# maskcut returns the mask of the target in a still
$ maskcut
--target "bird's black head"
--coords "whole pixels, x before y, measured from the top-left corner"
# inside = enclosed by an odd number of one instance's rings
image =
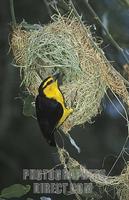
[[[44,88],[45,88],[49,85],[54,82],[54,78],[50,76],[48,77],[40,84],[39,89],[38,88],[39,95],[43,95],[43,92]]]

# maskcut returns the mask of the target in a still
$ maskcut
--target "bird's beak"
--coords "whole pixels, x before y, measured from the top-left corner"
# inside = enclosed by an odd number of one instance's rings
[[[62,73],[58,73],[60,72],[56,73],[53,75],[53,78],[56,80],[54,81],[58,83],[56,84],[62,85]]]

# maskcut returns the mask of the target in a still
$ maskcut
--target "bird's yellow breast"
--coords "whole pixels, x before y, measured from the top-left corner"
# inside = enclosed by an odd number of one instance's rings
[[[44,87],[44,91],[43,91],[46,97],[55,99],[57,101],[60,103],[61,103],[62,107],[64,104],[64,100],[63,96],[58,87],[58,85],[57,81],[55,81],[53,82],[45,88]]]
[[[55,81],[53,82],[45,88],[44,89],[43,91],[46,97],[52,99],[50,98],[54,99],[62,105],[63,110],[63,114],[60,120],[59,121],[57,126],[60,126],[73,111],[73,109],[66,108],[63,95],[62,94],[58,87],[58,85],[57,81]]]

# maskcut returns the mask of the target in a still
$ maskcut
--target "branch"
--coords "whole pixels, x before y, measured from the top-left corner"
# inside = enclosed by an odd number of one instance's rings
[[[14,4],[13,0],[10,0],[10,7],[12,20],[14,27],[16,27],[16,23],[17,25],[16,21],[14,8]]]
[[[127,62],[129,65],[129,60],[127,56],[125,54],[123,50],[113,38],[111,34],[109,32],[105,27],[100,19],[92,8],[88,2],[88,0],[84,0],[85,3],[87,7],[93,16],[100,25],[104,30],[112,44],[115,46],[118,51],[120,51]]]
[[[81,18],[78,13],[72,1],[73,0],[69,0],[69,2],[71,6],[71,8],[72,8],[75,15],[85,31],[87,36],[89,39],[94,48],[99,52],[107,65],[110,66],[110,67],[121,79],[122,80],[128,85],[129,85],[129,81],[124,78],[110,63],[105,56],[104,51],[103,53],[102,49],[99,48],[96,42],[94,42],[91,36],[91,32],[87,29],[86,29],[84,24],[81,19]],[[101,21],[98,17],[94,11],[93,11],[95,14],[94,18],[96,16],[100,21],[102,25],[103,27],[103,25]],[[88,4],[92,10],[93,10],[89,4]],[[120,46],[119,49],[121,49]],[[122,54],[124,54],[123,52]],[[118,47],[118,44],[117,45]],[[128,61],[129,63],[129,60]]]

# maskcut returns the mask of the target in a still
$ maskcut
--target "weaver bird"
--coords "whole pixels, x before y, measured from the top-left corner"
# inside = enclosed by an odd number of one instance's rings
[[[66,107],[64,98],[62,92],[61,92],[58,84],[58,80],[53,77],[48,77],[43,81],[39,87],[38,93],[39,91],[39,93],[36,99],[36,113],[38,122],[41,130],[48,143],[52,146],[56,146],[54,135],[55,130],[60,126],[73,111],[73,109],[69,108]]]

